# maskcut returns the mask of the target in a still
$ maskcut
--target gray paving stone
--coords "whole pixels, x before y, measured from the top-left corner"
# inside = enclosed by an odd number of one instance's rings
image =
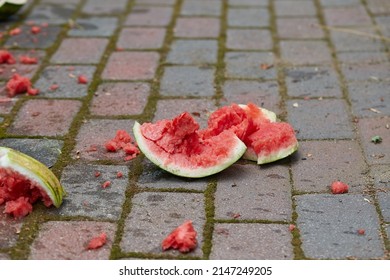
[[[134,6],[127,18],[124,25],[135,26],[166,26],[170,23],[173,12],[172,8],[170,7],[139,6],[138,6]]]
[[[113,15],[117,15],[122,14],[125,10],[127,4],[127,0],[117,0],[113,1],[99,0],[87,0],[86,4],[83,7],[82,12],[88,14],[99,15],[104,14]]]
[[[330,26],[363,26],[372,24],[371,19],[363,5],[351,5],[353,6],[335,7],[329,7],[324,9],[323,11],[326,23]]]
[[[23,224],[24,221],[20,219],[15,219],[11,216],[7,214],[3,213],[5,208],[5,206],[4,205],[0,205],[0,247],[1,249],[8,248],[15,246],[18,240],[20,231],[21,231]],[[1,258],[1,253],[0,256]]]
[[[370,37],[371,36],[378,36],[377,31],[372,27],[349,27],[348,31],[342,30],[330,30],[330,36],[333,43],[337,52],[344,51],[382,51],[386,49],[380,40]]]
[[[260,82],[256,81],[247,81],[233,80],[229,80],[224,83],[223,89],[224,97],[221,101],[221,104],[226,105],[230,105],[231,103],[242,104],[246,104],[250,102],[255,104],[259,106],[272,111],[278,114],[281,112],[279,105],[280,100],[279,89],[277,82],[273,81]]]
[[[174,64],[192,64],[196,65],[209,64],[213,64],[217,62],[218,45],[216,40],[176,40],[172,43],[170,52],[168,54],[166,62]]]
[[[125,221],[123,236],[120,245],[121,249],[125,252],[139,252],[178,256],[180,253],[175,250],[169,250],[163,253],[161,247],[161,243],[170,232],[183,223],[188,220],[192,220],[194,228],[197,233],[198,247],[194,250],[186,255],[193,256],[202,257],[203,254],[201,249],[203,240],[203,229],[205,221],[204,201],[203,194],[191,193],[144,192],[135,195],[132,200],[132,209]]]
[[[11,259],[9,255],[5,253],[0,253],[0,260],[10,260]]]
[[[337,141],[310,141],[300,142],[300,146],[297,153],[293,155],[292,171],[294,184],[295,189],[302,192],[329,192],[330,185],[335,181],[341,181],[349,185],[349,192],[360,192],[366,189],[367,183],[366,176],[368,169],[358,143],[355,141],[348,141],[341,140]]]
[[[64,198],[63,203],[59,209],[54,209],[51,213],[63,216],[80,216],[92,218],[100,218],[114,220],[118,220],[122,211],[122,205],[125,199],[125,193],[128,183],[128,168],[125,166],[77,164],[67,166],[64,170],[61,177],[61,183],[67,194]],[[106,181],[110,181],[111,185],[106,188],[101,187]],[[118,179],[117,172],[122,172],[123,176]],[[101,173],[97,178],[96,172]]]
[[[61,150],[63,146],[63,141],[51,139],[22,139],[10,138],[0,139],[0,146],[8,147],[17,150],[30,156],[36,159],[44,164],[49,167],[52,167],[56,163],[58,159],[61,154]]]
[[[229,0],[228,2],[229,6],[251,6],[249,7],[256,6],[268,6],[269,4],[269,0]]]
[[[336,54],[338,60],[341,65],[361,64],[365,64],[367,65],[372,64],[383,63],[387,61],[389,61],[385,52],[365,51],[360,51],[358,52],[340,52]]]
[[[226,52],[225,55],[226,70],[225,74],[227,78],[237,78],[260,79],[276,79],[276,71],[274,66],[275,60],[273,54],[268,52]],[[262,65],[266,65],[268,69],[262,69]]]
[[[390,15],[386,15],[388,16],[380,16],[375,18],[376,21],[383,35],[387,37],[390,37]]]
[[[275,12],[278,17],[283,16],[316,16],[317,13],[316,8],[313,1],[308,1],[290,0],[286,0],[284,1],[275,1]]]
[[[363,65],[361,64],[342,66],[341,70],[345,77],[346,81],[365,81],[382,82],[380,81],[390,82],[390,62],[383,62],[383,63]]]
[[[381,213],[382,213],[384,221],[388,223],[390,222],[390,193],[386,192],[378,192],[377,195]]]
[[[288,116],[289,123],[298,131],[297,137],[300,139],[336,139],[353,138],[355,137],[349,115],[347,112],[347,106],[344,100],[334,99],[325,99],[321,100],[290,100],[287,102]]]
[[[371,168],[371,173],[374,181],[374,185],[379,191],[384,190],[390,190],[390,166],[388,165],[376,165]]]
[[[214,95],[214,76],[215,70],[211,67],[181,66],[171,66],[169,67],[165,67],[164,73],[161,82],[160,94],[167,96],[210,96],[210,97]]]
[[[50,25],[46,27],[41,27],[41,32],[36,34],[30,33],[31,27],[29,26],[21,26],[22,32],[23,33],[9,37],[5,44],[6,47],[14,47],[34,49],[45,49],[51,47],[56,42],[57,38],[61,31],[61,27],[54,25]]]
[[[317,39],[324,38],[325,34],[322,28],[320,28],[318,19],[310,17],[306,18],[300,18],[277,18],[277,24],[278,34],[279,38],[304,39]]]
[[[321,5],[324,7],[329,7],[353,5],[360,4],[360,0],[320,0]]]
[[[40,91],[39,95],[44,97],[51,98],[82,98],[88,95],[88,84],[82,84],[78,83],[78,76],[82,75],[86,77],[89,83],[91,83],[96,67],[94,66],[62,66],[59,65],[55,66],[49,66],[44,69],[35,85]],[[54,85],[57,88],[53,88]]]
[[[330,194],[318,194],[314,195],[302,195],[295,197],[297,205],[296,209],[298,216],[297,225],[299,229],[302,242],[302,247],[306,257],[317,259],[343,259],[350,258],[365,259],[380,258],[384,256],[383,244],[379,235],[380,225],[375,206],[366,201],[364,196],[359,194],[334,195]],[[359,235],[357,231],[361,229],[365,230],[365,235]]]
[[[207,1],[203,0],[185,0],[182,5],[181,11],[180,13],[181,15],[194,16],[217,16],[221,15],[221,11],[222,5],[220,0],[211,0]]]
[[[288,68],[284,71],[286,76],[287,93],[289,96],[300,97],[342,97],[342,92],[339,83],[336,71],[330,67],[300,67]]]
[[[270,31],[266,30],[256,29],[228,29],[227,33],[227,37],[226,48],[234,50],[268,50],[272,49],[273,45],[272,39]]]
[[[142,188],[159,189],[182,189],[202,191],[206,189],[208,182],[207,178],[195,179],[179,177],[171,174],[163,170],[148,160],[146,158],[143,162],[143,170],[138,180],[137,185]]]
[[[354,115],[360,117],[373,117],[377,115],[377,113],[373,111],[373,109],[378,111],[385,115],[390,115],[390,95],[388,91],[390,87],[390,82],[385,83],[381,82],[367,82],[365,83],[352,83],[348,84],[348,89],[351,102],[352,106],[352,110]]]
[[[57,4],[46,3],[44,4],[35,5],[32,11],[26,19],[26,21],[34,22],[36,24],[46,23],[53,24],[59,24],[57,25],[68,23],[68,19],[72,17],[72,16],[75,11],[76,6],[73,4],[63,4],[65,3]]]
[[[266,27],[270,25],[269,18],[269,14],[267,8],[253,7],[249,7],[251,8],[245,7],[247,8],[229,8],[227,18],[227,22],[229,27]]]
[[[277,260],[294,259],[293,251],[291,243],[291,236],[287,225],[269,224],[245,224],[241,223],[237,224],[229,224],[224,223],[220,224],[216,224],[215,227],[212,241],[213,245],[210,259],[219,260],[231,259],[232,260],[250,260],[273,259]]]
[[[320,41],[281,41],[280,43],[282,63],[283,62],[287,64],[300,65],[318,65],[331,64],[332,60],[331,54],[326,42]]]
[[[218,175],[218,183],[215,195],[215,219],[221,219],[256,220],[289,221],[291,218],[291,189],[288,168],[285,166],[271,165],[259,167],[258,165],[252,164],[243,165],[235,164]]]
[[[390,3],[386,0],[366,0],[367,6],[369,10],[370,10],[372,14],[376,15],[389,14],[390,12]]]
[[[136,0],[137,5],[138,4],[153,5],[174,5],[176,2],[176,0]]]
[[[362,143],[366,158],[369,164],[390,164],[390,135],[388,127],[390,123],[390,116],[379,116],[374,118],[365,118],[359,119],[357,126]],[[382,138],[382,142],[377,144],[373,143],[371,139],[375,136],[379,136]]]
[[[108,37],[112,36],[116,28],[118,23],[118,19],[114,17],[93,17],[89,18],[81,18],[76,20],[73,28],[69,30],[68,34],[71,36],[90,37]]]

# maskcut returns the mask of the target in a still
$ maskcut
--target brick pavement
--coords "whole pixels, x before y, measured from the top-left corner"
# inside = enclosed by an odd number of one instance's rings
[[[33,213],[21,220],[14,220],[2,213],[5,206],[0,206],[0,259],[152,259],[157,258],[220,259],[389,259],[390,241],[390,71],[390,6],[386,0],[73,0],[35,0],[28,3],[19,14],[0,24],[0,45],[16,55],[27,54],[38,58],[38,65],[0,65],[0,137],[0,145],[15,148],[35,157],[53,169],[68,193],[60,209],[47,209],[38,203]],[[126,163],[123,153],[107,154],[103,145],[119,128],[131,132],[133,122],[173,117],[185,108],[205,126],[208,112],[231,102],[243,103],[252,102],[276,112],[281,119],[289,121],[295,128],[300,142],[300,150],[289,158],[261,167],[242,160],[220,174],[203,179],[184,179],[166,173],[141,156]],[[187,219],[192,219],[198,234],[199,247],[185,256],[173,251],[161,252],[160,243],[167,233]],[[31,97],[21,95],[8,100],[3,86],[14,72],[30,77],[41,94]],[[88,240],[104,231],[109,240],[102,249],[90,251],[84,250]],[[343,180],[351,186],[350,193],[336,196],[330,194],[329,186],[333,180]],[[77,84],[77,75],[86,75],[88,84]],[[12,36],[7,32],[16,27],[22,28],[21,34]],[[41,33],[31,34],[31,25],[40,25]],[[370,139],[377,134],[384,140],[376,145]],[[111,187],[102,189],[102,183],[111,180]],[[365,229],[365,235],[358,235],[359,229]],[[297,226],[289,232],[289,224]]]

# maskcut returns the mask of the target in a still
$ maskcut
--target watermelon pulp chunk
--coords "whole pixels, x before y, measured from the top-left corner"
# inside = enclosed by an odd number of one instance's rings
[[[171,120],[162,120],[155,123],[145,123],[141,125],[136,122],[133,129],[136,140],[139,147],[146,157],[158,166],[167,171],[176,175],[185,177],[196,178],[203,177],[214,174],[228,167],[239,159],[244,153],[246,149],[245,145],[233,132],[226,130],[216,135],[208,135],[206,138],[199,130],[199,126],[189,113],[185,112]]]

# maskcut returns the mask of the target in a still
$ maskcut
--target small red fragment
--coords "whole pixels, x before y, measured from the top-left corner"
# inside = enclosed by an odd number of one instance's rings
[[[104,187],[104,189],[110,186],[111,184],[111,182],[109,181],[105,181],[102,186],[103,189]]]
[[[349,186],[346,184],[340,181],[334,181],[331,186],[331,190],[333,194],[340,194],[347,193],[348,191]]]
[[[363,229],[359,229],[358,232],[359,235],[365,235],[365,230]]]
[[[16,218],[21,218],[28,215],[28,214],[32,212],[33,208],[30,202],[28,197],[24,197],[22,196],[17,199],[12,201],[10,201],[6,202],[5,207],[4,213],[11,214]]]
[[[191,220],[185,222],[170,233],[162,242],[162,250],[167,250],[171,248],[174,249],[178,249],[181,253],[185,253],[190,251],[196,248],[197,244],[197,240],[196,239],[197,233],[193,227]]]
[[[38,58],[34,57],[30,57],[25,55],[23,55],[19,57],[19,61],[23,64],[37,64],[38,62]]]
[[[101,172],[97,171],[95,173],[95,177],[99,177],[101,174]]]
[[[128,161],[136,157],[140,152],[138,148],[134,142],[133,141],[132,137],[124,130],[117,130],[115,137],[113,139],[109,140],[105,143],[106,150],[109,152],[116,152],[121,149],[126,153],[125,161]]]
[[[79,75],[78,78],[78,83],[81,84],[86,84],[88,83],[88,79],[87,77],[83,75]]]
[[[52,84],[49,89],[52,91],[54,91],[58,89],[59,87],[59,85],[57,84]]]
[[[9,97],[13,97],[17,94],[26,93],[26,92],[30,95],[35,95],[39,93],[39,90],[37,89],[32,88],[30,79],[27,78],[16,73],[15,73],[9,81],[7,82],[6,87],[8,94]]]
[[[0,50],[0,64],[14,64],[16,63],[15,59],[11,53],[5,50]]]
[[[41,28],[38,26],[32,26],[31,29],[31,33],[36,34],[40,33],[41,32]]]
[[[119,148],[117,142],[113,140],[110,140],[105,143],[105,147],[108,152],[116,152]]]
[[[122,178],[123,177],[123,173],[119,171],[117,173],[117,178]]]
[[[87,249],[97,249],[101,247],[106,244],[107,241],[107,237],[106,233],[103,232],[98,236],[91,239],[88,244]]]
[[[22,30],[21,28],[15,28],[11,30],[10,29],[9,33],[12,37],[13,36],[21,34]]]
[[[290,224],[288,230],[289,228],[290,233],[291,232],[297,227],[293,224]]]
[[[136,154],[136,155],[140,153],[139,149],[135,145],[131,143],[127,143],[123,148],[123,149],[127,155],[131,155]]]

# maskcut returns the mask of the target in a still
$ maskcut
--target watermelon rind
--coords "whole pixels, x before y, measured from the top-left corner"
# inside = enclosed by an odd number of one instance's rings
[[[0,20],[2,20],[6,19],[19,11],[21,7],[25,4],[26,4],[27,0],[0,0]]]
[[[246,146],[239,138],[235,136],[237,141],[235,146],[231,150],[230,155],[220,161],[217,165],[209,167],[183,167],[171,162],[167,162],[156,154],[152,152],[148,146],[147,140],[142,134],[141,129],[141,125],[136,121],[133,127],[133,132],[139,148],[149,160],[158,166],[162,169],[168,172],[178,176],[190,178],[200,178],[212,175],[217,173],[227,168],[240,159],[246,150]]]
[[[274,122],[278,121],[277,120],[277,116],[274,112],[264,108],[260,107],[258,107],[269,121]],[[238,104],[238,106],[245,110],[247,107],[247,105],[243,104]]]
[[[7,147],[0,147],[0,168],[10,169],[11,170],[18,173],[36,184],[48,195],[52,202],[54,206],[58,208],[62,203],[62,199],[65,193],[59,181],[55,175],[47,166],[33,158],[25,154]]]
[[[257,164],[264,164],[273,162],[284,158],[290,155],[295,152],[298,148],[298,142],[296,142],[291,145],[285,148],[282,148],[276,151],[275,152],[264,156],[260,154],[258,155],[251,149],[256,156],[257,158]]]

